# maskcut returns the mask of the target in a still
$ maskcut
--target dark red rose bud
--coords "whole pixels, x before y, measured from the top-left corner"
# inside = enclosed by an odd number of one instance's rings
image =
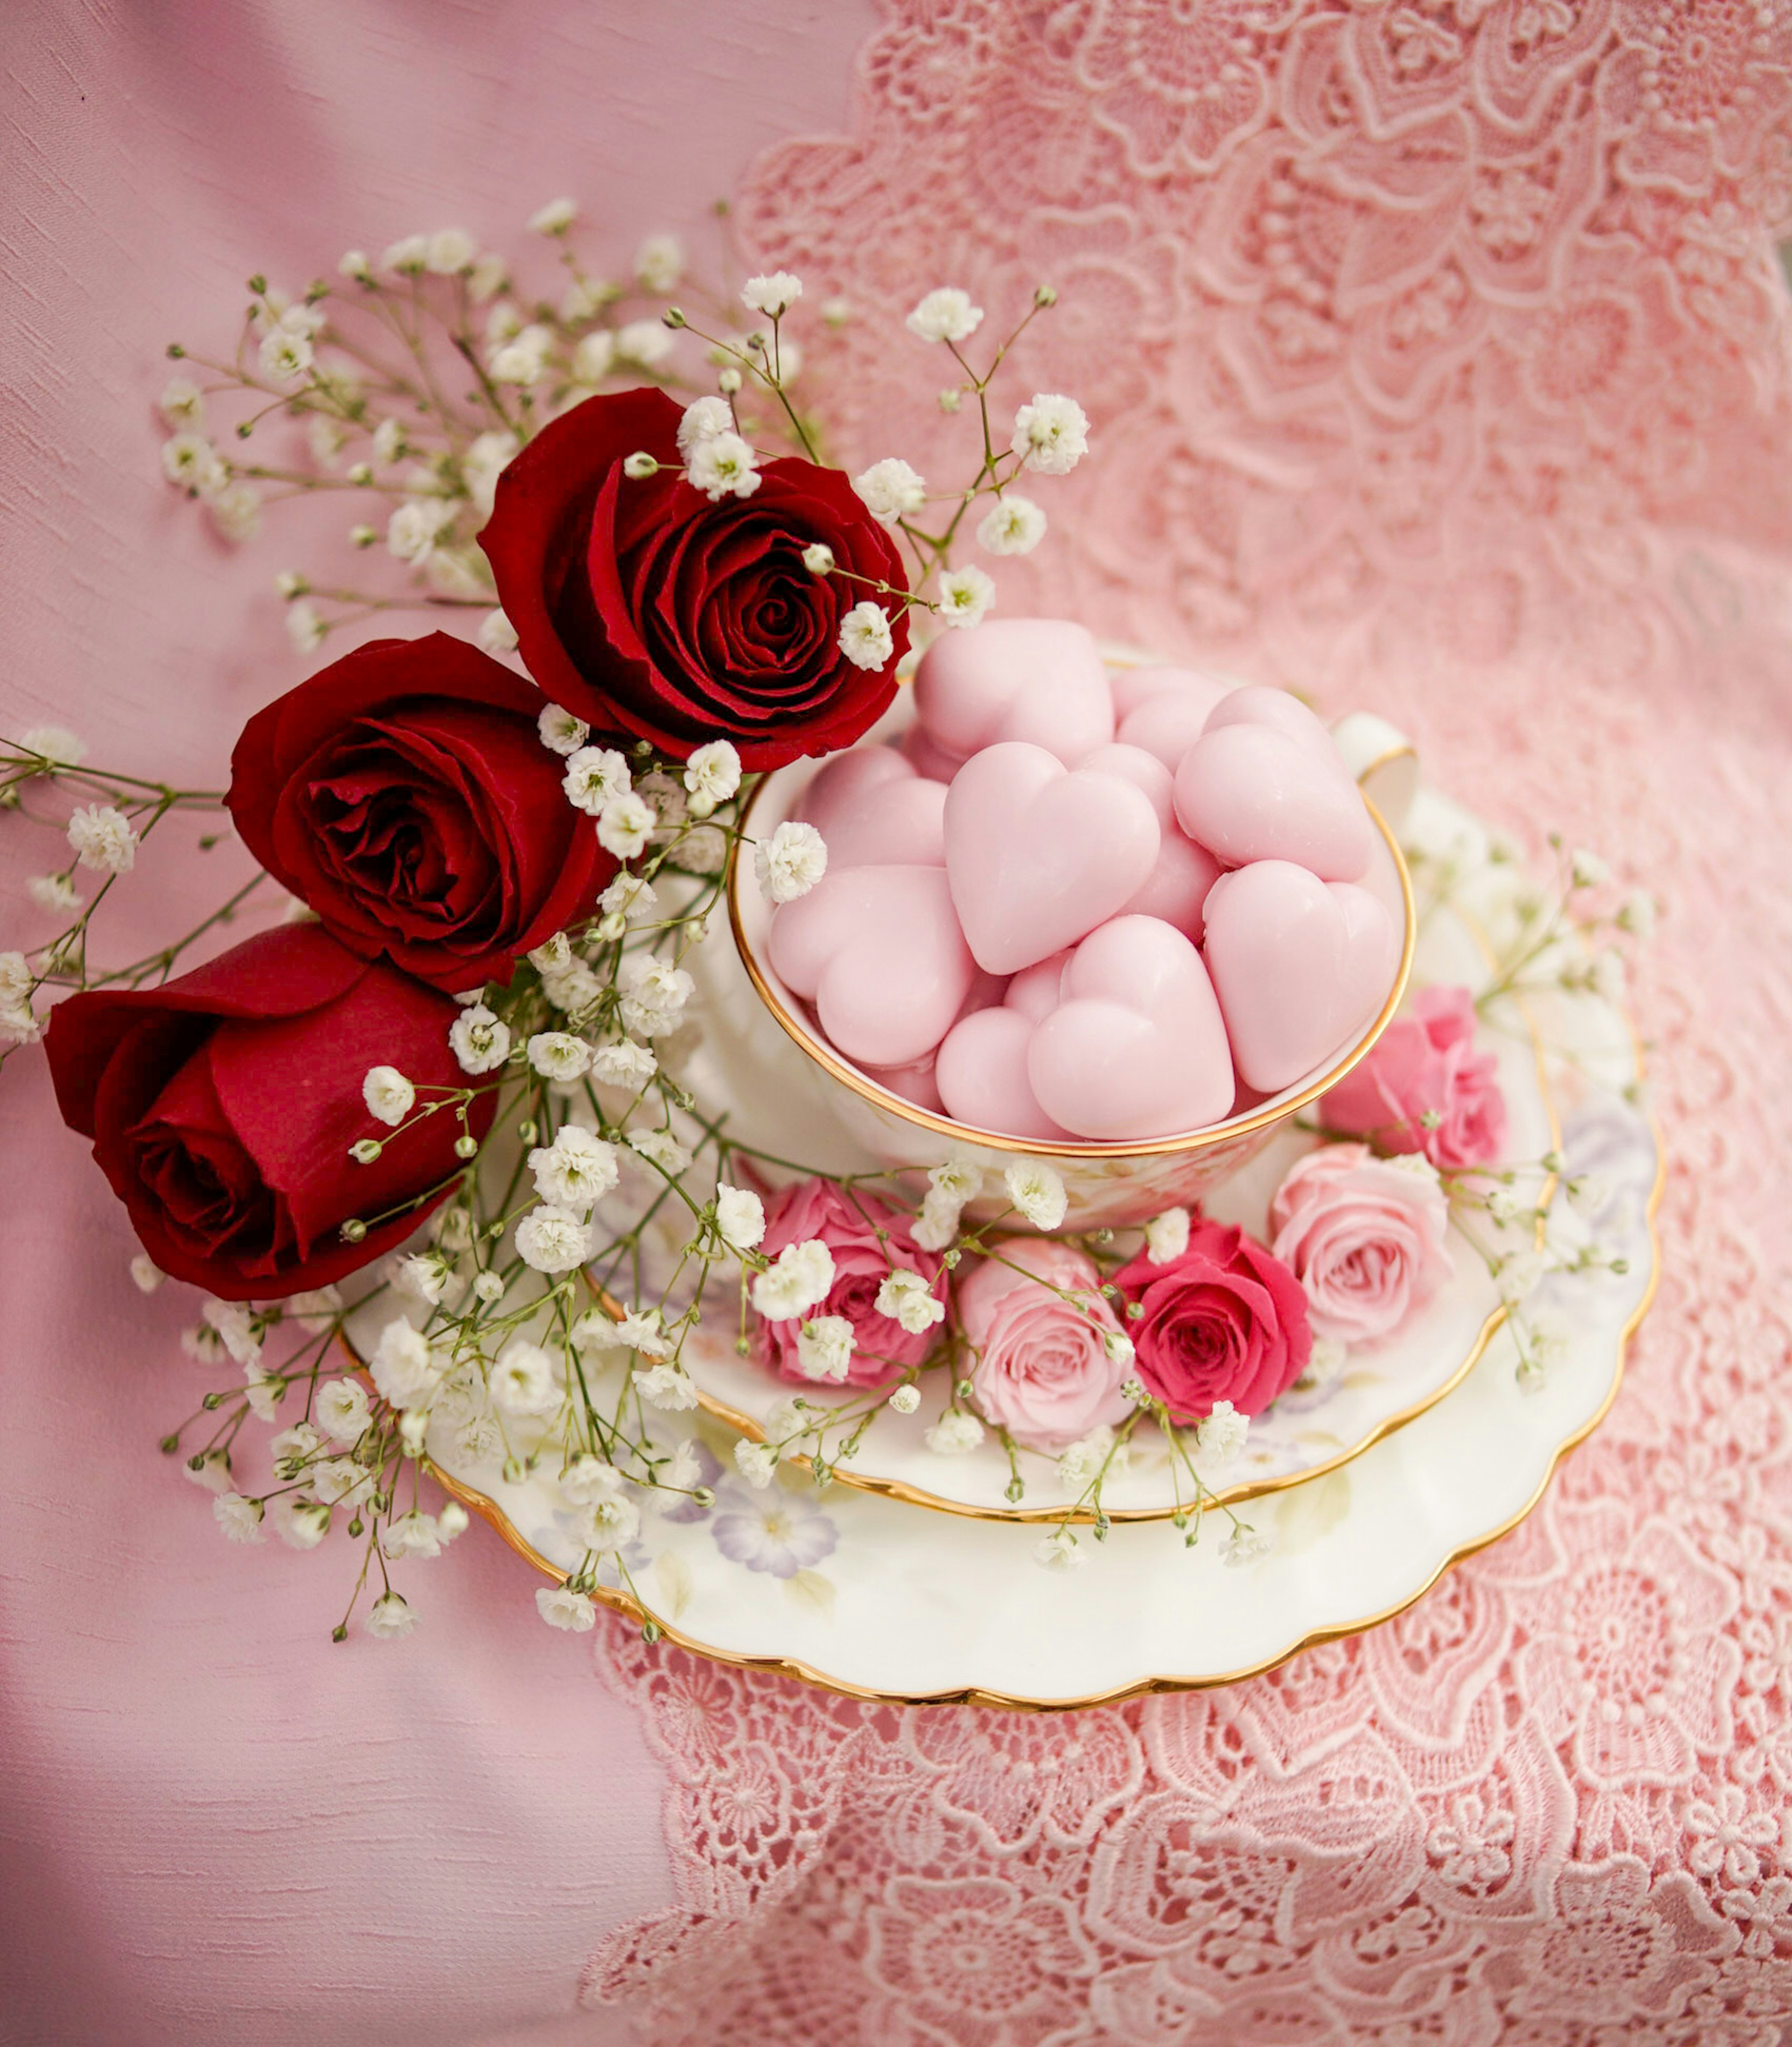
[[[547,701],[532,684],[463,640],[438,633],[418,640],[373,641],[321,671],[250,719],[233,755],[229,807],[239,833],[257,861],[308,905],[348,948],[366,958],[385,954],[408,972],[451,993],[510,977],[514,959],[589,912],[616,865],[598,845],[592,818],[572,807],[561,787],[565,762],[541,743],[536,721]]]
[[[453,1150],[463,1126],[448,1108],[397,1134],[372,1119],[362,1094],[366,1074],[377,1064],[397,1067],[428,1101],[432,1090],[467,1085],[447,1041],[458,1009],[452,1000],[386,965],[355,957],[316,924],[269,931],[158,989],[78,993],[52,1010],[45,1043],[60,1111],[68,1124],[86,1136],[149,1255],[163,1271],[229,1299],[273,1298],[329,1283],[373,1261],[398,1244],[443,1198],[462,1167]],[[496,1089],[486,1089],[469,1109],[469,1127],[482,1138],[495,1114]],[[368,1136],[381,1141],[379,1158],[363,1166],[350,1157],[350,1146]],[[360,1242],[343,1242],[339,1225],[353,1217],[369,1224]]]
[[[600,730],[643,738],[676,759],[715,737],[731,741],[748,769],[764,769],[851,745],[892,701],[896,664],[908,645],[906,616],[851,575],[905,589],[906,576],[898,548],[839,471],[790,458],[767,462],[753,495],[714,502],[681,479],[676,436],[681,408],[661,391],[646,389],[591,398],[549,424],[502,472],[493,516],[479,537],[529,671],[553,700]],[[857,668],[838,645],[842,621],[857,604],[877,601],[889,615],[893,652],[877,670]],[[830,548],[839,572],[818,578],[803,565],[803,549],[819,541]],[[639,451],[667,466],[638,480],[623,474],[625,459]]]

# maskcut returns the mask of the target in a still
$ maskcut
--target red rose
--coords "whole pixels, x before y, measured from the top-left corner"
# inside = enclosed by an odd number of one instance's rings
[[[1307,1303],[1300,1283],[1289,1268],[1241,1232],[1196,1216],[1187,1248],[1178,1259],[1158,1266],[1141,1254],[1114,1275],[1128,1300],[1143,1306],[1143,1316],[1124,1324],[1136,1348],[1136,1368],[1141,1382],[1181,1421],[1203,1420],[1219,1401],[1229,1401],[1240,1414],[1255,1417],[1299,1378],[1308,1362],[1311,1345]]]
[[[1327,1128],[1368,1139],[1381,1151],[1396,1154],[1422,1152],[1440,1171],[1463,1171],[1497,1160],[1507,1140],[1508,1119],[1495,1054],[1474,1051],[1477,1018],[1473,996],[1465,987],[1434,985],[1420,989],[1411,1002],[1412,1014],[1391,1023],[1365,1058],[1318,1105]]]
[[[45,1047],[63,1118],[87,1137],[149,1255],[164,1271],[229,1299],[271,1298],[327,1283],[371,1262],[403,1240],[448,1191],[441,1185],[462,1170],[452,1149],[461,1126],[446,1109],[396,1136],[371,1120],[361,1089],[370,1067],[389,1063],[424,1090],[466,1085],[447,1043],[456,1004],[385,965],[358,959],[315,924],[267,931],[159,989],[76,993],[52,1011]],[[468,1122],[482,1137],[493,1118],[495,1090],[474,1098]],[[379,1159],[363,1166],[350,1158],[350,1144],[371,1135],[384,1141]],[[362,1242],[343,1242],[339,1225],[352,1217],[370,1221]]]
[[[766,463],[752,497],[713,503],[678,475],[679,407],[663,392],[650,389],[591,398],[548,424],[501,474],[493,516],[479,537],[527,667],[552,699],[597,728],[643,737],[678,759],[706,740],[728,738],[751,770],[850,745],[894,698],[896,664],[908,644],[906,620],[886,601],[894,652],[879,670],[857,668],[838,646],[842,619],[873,592],[838,574],[816,577],[803,565],[803,548],[823,542],[842,570],[903,589],[907,581],[899,551],[839,471],[789,458]],[[668,466],[644,480],[625,477],[623,461],[642,451]]]
[[[385,954],[408,972],[452,993],[510,977],[514,959],[587,912],[616,865],[598,845],[591,818],[573,808],[563,791],[563,763],[542,744],[536,723],[546,701],[531,684],[465,641],[438,633],[418,640],[373,641],[323,670],[250,718],[234,749],[228,806],[242,838],[259,863],[312,908],[343,943],[365,958]]]

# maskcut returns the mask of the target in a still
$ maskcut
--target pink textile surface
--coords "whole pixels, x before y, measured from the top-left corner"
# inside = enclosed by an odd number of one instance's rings
[[[3,1613],[6,1870],[0,2037],[24,2040],[560,2040],[1026,2047],[1772,2044],[1792,1994],[1792,1419],[1788,1091],[1788,310],[1770,248],[1787,226],[1787,11],[1727,0],[1449,0],[1264,10],[1237,1],[897,6],[858,54],[850,132],[831,137],[865,16],[762,2],[697,10],[418,6],[45,10],[14,63],[4,202],[19,366],[8,363],[7,726],[53,715],[86,729],[97,754],[214,776],[241,718],[291,680],[260,578],[211,548],[153,476],[148,409],[168,335],[219,331],[254,264],[307,275],[344,242],[458,220],[491,234],[560,188],[601,196],[605,223],[683,225],[768,142],[741,196],[752,245],[868,314],[898,312],[932,283],[972,286],[998,329],[1046,277],[1064,301],[1028,335],[1008,390],[1067,389],[1090,409],[1095,453],[1047,501],[1055,530],[1030,562],[994,563],[1004,610],[1031,604],[1395,718],[1438,780],[1531,848],[1554,826],[1662,899],[1663,926],[1634,993],[1670,1153],[1662,1289],[1612,1414],[1521,1531],[1457,1570],[1403,1619],[1231,1689],[1061,1718],[877,1709],[643,1647],[619,1623],[598,1631],[597,1673],[533,1620],[520,1566],[477,1534],[438,1572],[426,1628],[402,1646],[328,1648],[337,1587],[320,1561],[228,1550],[152,1445],[188,1383],[172,1338],[191,1306],[128,1293],[122,1222],[25,1067],[8,1070]],[[900,451],[927,468],[939,361],[888,319],[857,319],[829,379],[847,461]]]

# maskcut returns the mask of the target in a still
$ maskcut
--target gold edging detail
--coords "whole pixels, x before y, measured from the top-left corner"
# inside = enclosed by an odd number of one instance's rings
[[[1596,1431],[1610,1410],[1623,1383],[1629,1345],[1655,1298],[1662,1270],[1656,1217],[1666,1183],[1666,1155],[1658,1125],[1652,1116],[1647,1120],[1656,1153],[1656,1176],[1645,1211],[1652,1257],[1649,1284],[1620,1333],[1612,1383],[1593,1416],[1558,1446],[1526,1503],[1499,1527],[1448,1554],[1414,1592],[1374,1615],[1317,1629],[1259,1662],[1223,1674],[1198,1678],[1151,1676],[1085,1697],[1035,1700],[973,1686],[927,1694],[911,1695],[881,1692],[836,1678],[797,1658],[773,1656],[758,1657],[712,1648],[686,1635],[621,1591],[599,1586],[593,1596],[641,1625],[651,1618],[663,1639],[692,1654],[737,1668],[784,1676],[863,1702],[912,1707],[959,1705],[1025,1712],[1067,1712],[1115,1705],[1136,1697],[1217,1689],[1263,1675],[1309,1649],[1366,1631],[1399,1616],[1422,1599],[1449,1570],[1509,1534],[1535,1509],[1565,1459]],[[450,1495],[491,1524],[510,1548],[556,1584],[567,1577],[522,1538],[496,1503],[425,1460],[432,1473]]]
[[[775,993],[745,937],[740,906],[741,875],[739,838],[731,846],[726,880],[730,930],[737,955],[758,996],[776,1023],[808,1059],[872,1106],[938,1136],[1028,1158],[1102,1161],[1198,1154],[1282,1122],[1337,1085],[1368,1054],[1395,1016],[1408,982],[1416,950],[1418,917],[1410,871],[1397,839],[1372,800],[1364,792],[1362,799],[1393,857],[1401,892],[1405,917],[1401,958],[1391,989],[1380,1012],[1358,1040],[1337,1064],[1291,1099],[1198,1131],[1163,1138],[1113,1143],[1029,1141],[990,1132],[933,1113],[881,1087],[811,1035]],[[769,777],[761,780],[751,793],[737,822],[743,835]]]

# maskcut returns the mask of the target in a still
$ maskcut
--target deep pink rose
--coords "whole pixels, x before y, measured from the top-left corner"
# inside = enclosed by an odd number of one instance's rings
[[[1507,1114],[1494,1055],[1473,1049],[1477,1018],[1473,997],[1465,987],[1432,986],[1421,989],[1412,1001],[1411,1015],[1394,1020],[1363,1062],[1319,1101],[1322,1118],[1329,1128],[1369,1140],[1381,1152],[1407,1153],[1422,1151],[1441,1171],[1460,1171],[1492,1163],[1502,1154],[1507,1136]]]
[[[1293,1270],[1306,1294],[1314,1333],[1347,1344],[1367,1344],[1390,1335],[1451,1275],[1454,1263],[1447,1244],[1448,1201],[1434,1173],[1418,1160],[1408,1165],[1378,1158],[1363,1143],[1349,1143],[1322,1147],[1291,1167],[1271,1203],[1272,1253]]]
[[[1055,1453],[1101,1426],[1119,1423],[1131,1407],[1118,1388],[1133,1368],[1123,1352],[1118,1360],[1109,1356],[1104,1338],[1119,1333],[1119,1322],[1101,1292],[1101,1275],[1090,1259],[1068,1245],[1048,1239],[1014,1238],[998,1244],[1002,1260],[983,1260],[957,1287],[956,1302],[960,1327],[978,1356],[970,1373],[977,1406],[986,1419],[1028,1447]],[[1051,1287],[1086,1293],[1092,1302],[1088,1310],[1073,1306]]]
[[[921,1361],[938,1337],[939,1325],[912,1333],[876,1308],[876,1295],[893,1267],[920,1273],[941,1300],[946,1294],[942,1260],[915,1245],[908,1219],[867,1193],[817,1178],[785,1190],[771,1203],[761,1250],[772,1260],[788,1245],[819,1239],[834,1260],[834,1283],[826,1299],[801,1318],[760,1322],[760,1357],[784,1379],[810,1386],[816,1383],[799,1364],[797,1340],[803,1320],[825,1316],[842,1317],[852,1325],[856,1340],[844,1382],[853,1386],[876,1386]]]
[[[1174,1261],[1155,1266],[1143,1253],[1119,1271],[1115,1280],[1144,1314],[1126,1325],[1136,1346],[1137,1376],[1179,1422],[1204,1420],[1219,1401],[1228,1401],[1241,1414],[1254,1418],[1299,1378],[1308,1363],[1312,1338],[1306,1298],[1299,1281],[1286,1265],[1238,1229],[1196,1217],[1186,1251]]]

